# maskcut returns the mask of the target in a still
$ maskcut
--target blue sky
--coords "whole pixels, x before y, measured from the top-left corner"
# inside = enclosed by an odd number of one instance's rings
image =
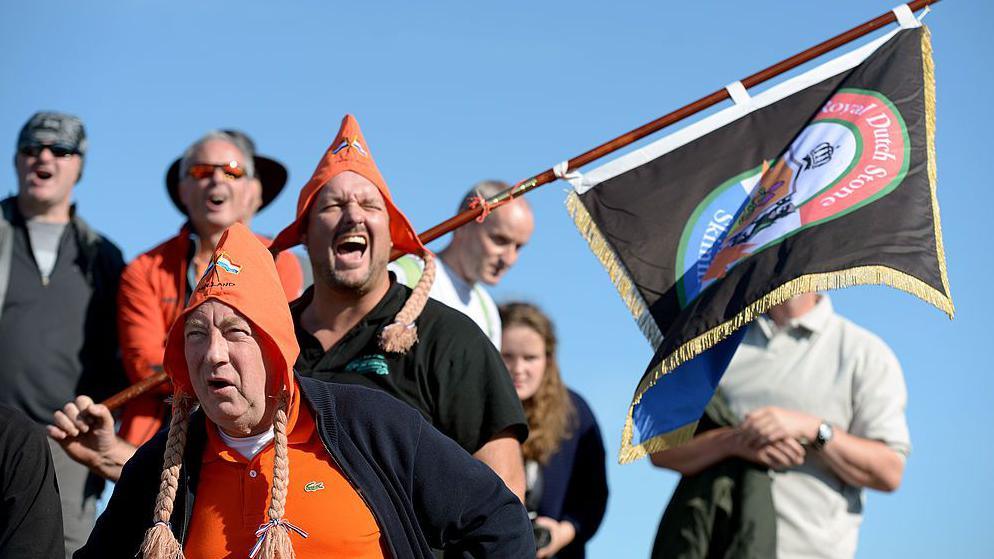
[[[523,179],[890,9],[893,1],[620,3],[532,2],[363,3],[227,1],[139,2],[7,2],[0,9],[0,153],[13,154],[17,131],[34,110],[55,109],[77,113],[86,123],[92,145],[76,196],[81,214],[120,245],[129,259],[175,233],[181,223],[164,190],[164,170],[189,142],[210,128],[238,127],[253,135],[261,152],[282,160],[290,170],[290,186],[253,224],[261,232],[275,233],[290,219],[299,189],[334,136],[343,113],[355,113],[397,201],[420,231],[450,216],[466,187],[483,178]],[[988,557],[994,555],[989,502],[994,498],[992,367],[982,348],[990,344],[991,304],[982,287],[992,276],[988,231],[994,198],[989,179],[992,73],[994,4],[977,0],[945,1],[925,19],[933,32],[937,82],[937,141],[939,194],[952,293],[958,312],[954,321],[910,296],[882,287],[860,287],[832,295],[838,311],[885,338],[902,361],[910,392],[908,415],[914,447],[901,490],[892,495],[869,493],[859,557]],[[645,557],[677,476],[640,463],[620,467],[614,463],[628,402],[651,353],[603,271],[576,232],[563,206],[566,184],[554,182],[529,195],[538,218],[537,234],[496,294],[499,300],[526,298],[543,306],[556,319],[561,339],[560,361],[566,380],[589,400],[599,420],[609,450],[611,495],[606,521],[590,547],[593,557]],[[0,185],[4,195],[16,189],[12,165]]]

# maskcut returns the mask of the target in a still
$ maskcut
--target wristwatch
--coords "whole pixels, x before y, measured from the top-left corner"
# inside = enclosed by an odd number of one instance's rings
[[[818,428],[816,436],[811,446],[816,450],[822,450],[832,438],[834,433],[831,424],[823,420]]]

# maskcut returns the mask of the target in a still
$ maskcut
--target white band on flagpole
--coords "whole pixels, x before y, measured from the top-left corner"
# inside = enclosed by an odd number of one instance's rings
[[[569,181],[577,194],[581,195],[607,180],[689,143],[756,110],[770,105],[820,81],[853,68],[862,62],[877,49],[902,30],[897,28],[870,42],[808,71],[772,86],[751,96],[749,105],[734,105],[686,126],[658,140],[585,172],[581,181]]]
[[[571,171],[567,172],[569,163],[569,161],[564,161],[553,166],[554,175],[559,179],[563,179],[567,181],[575,188],[579,188],[583,181],[583,174],[578,171]]]
[[[902,29],[907,29],[920,27],[921,25],[920,21],[915,17],[913,12],[907,4],[902,4],[892,9],[892,11],[895,15],[899,24]]]
[[[743,85],[740,81],[735,81],[725,86],[725,88],[731,98],[736,105],[746,105],[750,104],[752,99]]]

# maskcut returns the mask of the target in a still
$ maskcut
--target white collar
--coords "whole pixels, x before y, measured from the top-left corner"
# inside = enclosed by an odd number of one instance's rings
[[[245,437],[232,437],[228,435],[219,427],[217,427],[218,432],[222,440],[228,447],[244,456],[246,459],[251,460],[274,439],[274,431],[273,427],[259,434]]]
[[[833,308],[828,295],[824,293],[819,293],[819,299],[815,306],[801,317],[793,318],[783,327],[778,327],[774,321],[765,314],[759,317],[756,322],[767,339],[771,339],[778,333],[782,331],[790,331],[798,328],[802,328],[810,333],[817,333],[825,327],[833,313]]]

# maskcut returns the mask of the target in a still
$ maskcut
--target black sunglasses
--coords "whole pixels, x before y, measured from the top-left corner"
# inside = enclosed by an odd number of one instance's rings
[[[43,150],[48,149],[54,157],[68,157],[74,155],[78,155],[79,153],[76,149],[58,145],[31,144],[20,148],[19,151],[22,155],[29,157],[36,157],[40,155]]]

